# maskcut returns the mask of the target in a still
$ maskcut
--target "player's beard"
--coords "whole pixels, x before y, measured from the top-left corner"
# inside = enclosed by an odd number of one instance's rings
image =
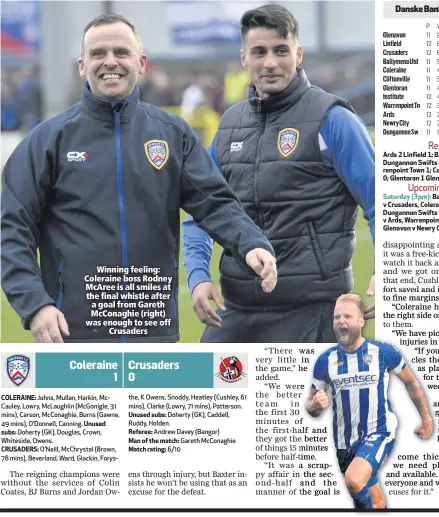
[[[361,327],[354,328],[350,328],[346,329],[345,327],[341,329],[339,328],[334,329],[337,340],[343,347],[348,349],[352,348],[361,335]]]

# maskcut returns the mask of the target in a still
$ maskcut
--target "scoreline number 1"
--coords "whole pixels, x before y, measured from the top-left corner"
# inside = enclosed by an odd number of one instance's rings
[[[133,372],[129,372],[128,375],[128,381],[133,382],[135,379],[135,373]],[[114,381],[117,382],[118,380],[118,372],[114,372]]]

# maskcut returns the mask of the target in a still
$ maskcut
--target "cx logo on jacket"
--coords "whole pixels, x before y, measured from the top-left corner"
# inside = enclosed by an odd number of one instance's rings
[[[72,161],[78,162],[79,161],[84,161],[87,159],[88,155],[86,152],[78,152],[75,151],[71,152],[67,152],[67,161],[71,162]]]

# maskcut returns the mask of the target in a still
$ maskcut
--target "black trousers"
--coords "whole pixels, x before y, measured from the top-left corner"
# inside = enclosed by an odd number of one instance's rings
[[[248,312],[227,308],[226,311],[216,310],[222,319],[222,328],[206,327],[200,340],[201,343],[295,343],[333,343],[337,342],[333,329],[333,317],[335,302],[323,303],[310,304],[283,312],[258,311]]]

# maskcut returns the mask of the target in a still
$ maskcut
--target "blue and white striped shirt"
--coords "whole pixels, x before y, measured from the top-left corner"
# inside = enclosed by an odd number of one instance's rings
[[[405,368],[406,364],[400,353],[391,345],[366,340],[355,352],[349,353],[344,351],[339,343],[319,356],[314,366],[313,383],[313,388],[317,390],[324,389],[331,385],[333,404],[333,431],[336,449],[348,449],[356,442],[375,432],[389,432],[393,438],[397,425],[397,419],[392,410],[387,394],[389,379],[389,372],[399,373]]]

